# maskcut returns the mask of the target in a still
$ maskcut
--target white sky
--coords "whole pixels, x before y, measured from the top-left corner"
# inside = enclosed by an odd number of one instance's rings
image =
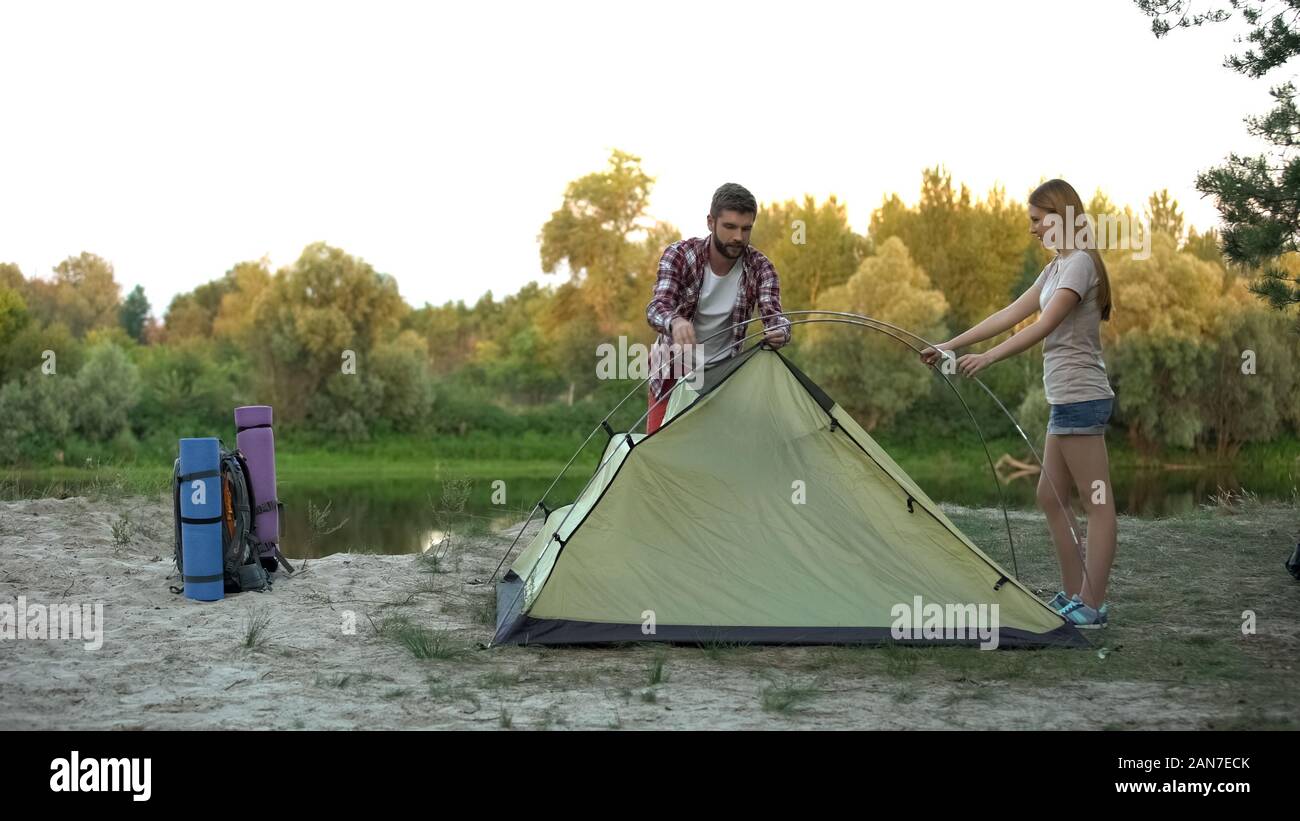
[[[710,194],[724,180],[746,184],[761,201],[837,193],[860,232],[887,192],[915,201],[923,167],[941,162],[978,194],[999,182],[1019,201],[1040,178],[1063,175],[1087,197],[1100,185],[1119,203],[1143,204],[1151,190],[1168,187],[1201,229],[1217,223],[1217,211],[1194,190],[1194,175],[1234,151],[1255,152],[1241,119],[1269,108],[1268,87],[1284,77],[1249,80],[1221,66],[1237,24],[1178,32],[1158,42],[1130,0],[954,2],[502,2],[488,3],[8,3],[0,8],[0,259],[45,276],[60,259],[87,250],[111,260],[125,291],[141,283],[159,316],[173,295],[219,276],[239,261],[269,255],[275,267],[290,263],[310,241],[326,240],[394,276],[411,304],[509,294],[530,280],[557,281],[541,272],[536,237],[570,180],[603,167],[611,147],[638,154],[656,182],[650,210],[688,235],[702,235]]]

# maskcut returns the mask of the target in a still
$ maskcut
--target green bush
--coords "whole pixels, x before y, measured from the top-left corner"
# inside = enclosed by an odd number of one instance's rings
[[[123,349],[112,343],[100,343],[91,348],[85,363],[75,377],[75,399],[72,411],[74,428],[91,441],[108,442],[124,430],[129,430],[132,412],[140,398],[141,386],[137,368]]]
[[[27,460],[51,463],[72,429],[72,403],[73,387],[72,378],[58,375],[42,375],[32,370],[19,380],[13,380],[0,388],[0,417],[5,421],[0,433],[1,459],[10,464]]]

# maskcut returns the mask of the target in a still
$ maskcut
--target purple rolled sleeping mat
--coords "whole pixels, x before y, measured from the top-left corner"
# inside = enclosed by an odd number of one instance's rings
[[[282,555],[279,547],[282,511],[283,506],[277,498],[274,436],[272,426],[272,408],[268,406],[245,406],[234,409],[237,449],[242,453],[247,464],[254,516],[252,532],[263,568],[272,573],[280,565],[291,574],[293,569]]]

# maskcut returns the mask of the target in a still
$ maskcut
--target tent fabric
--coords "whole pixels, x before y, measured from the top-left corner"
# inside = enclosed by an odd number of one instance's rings
[[[998,607],[999,646],[1087,646],[1081,635],[970,541],[860,426],[779,352],[759,345],[707,372],[701,384],[675,391],[663,426],[651,436],[617,434],[610,438],[595,476],[573,504],[552,511],[498,588],[498,629],[493,643],[581,644],[626,641],[733,641],[763,643],[874,643],[893,640],[896,606],[914,603]],[[905,643],[971,643],[968,638],[925,638],[918,634]]]

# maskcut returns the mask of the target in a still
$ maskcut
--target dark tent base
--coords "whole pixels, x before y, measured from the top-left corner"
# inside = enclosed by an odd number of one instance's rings
[[[497,587],[498,627],[493,644],[590,645],[642,642],[665,642],[687,644],[729,643],[790,646],[809,645],[837,645],[980,646],[979,639],[894,639],[890,627],[777,627],[658,625],[653,634],[644,634],[642,625],[531,618],[518,615],[520,582],[512,572]],[[1060,627],[1043,634],[1002,627],[998,632],[998,649],[1025,649],[1055,647],[1088,649],[1091,645],[1082,633],[1071,625],[1063,623]]]

